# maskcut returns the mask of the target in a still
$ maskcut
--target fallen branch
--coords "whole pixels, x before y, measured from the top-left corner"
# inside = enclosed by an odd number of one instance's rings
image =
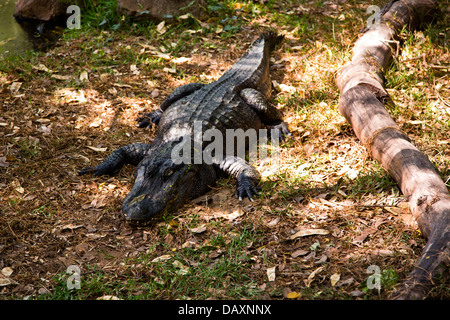
[[[383,74],[388,67],[393,53],[398,51],[399,47],[398,35],[405,26],[411,29],[417,28],[424,22],[431,18],[437,7],[436,0],[393,0],[381,9],[381,20],[367,28],[356,42],[353,51],[352,61],[345,65],[339,73],[336,80],[341,93],[339,107],[342,114],[352,126],[356,135],[375,159],[379,161],[397,182],[406,199],[423,235],[427,238],[427,243],[412,272],[391,298],[396,299],[424,299],[434,285],[433,279],[441,273],[450,260],[450,196],[446,186],[439,174],[428,158],[415,147],[407,136],[402,132],[386,110],[385,105],[392,102],[384,87]]]

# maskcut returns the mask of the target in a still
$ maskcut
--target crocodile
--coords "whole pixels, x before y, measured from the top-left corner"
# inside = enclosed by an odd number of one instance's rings
[[[82,169],[79,174],[91,173],[95,176],[107,174],[112,176],[126,164],[136,165],[134,186],[124,200],[122,210],[126,221],[132,225],[146,225],[165,212],[173,212],[189,200],[204,195],[223,173],[236,179],[236,195],[240,200],[246,196],[251,200],[260,193],[258,185],[260,174],[250,163],[232,152],[225,155],[214,155],[210,161],[188,161],[193,159],[183,155],[181,162],[177,157],[182,155],[184,149],[179,146],[188,146],[193,153],[206,149],[207,144],[195,137],[195,123],[200,124],[200,133],[204,133],[209,129],[213,129],[225,135],[228,129],[257,130],[264,128],[276,133],[275,139],[282,141],[291,136],[288,126],[282,119],[282,112],[268,102],[271,90],[270,69],[270,54],[283,37],[272,31],[264,33],[250,45],[245,54],[217,80],[208,84],[200,83],[191,83],[176,88],[160,105],[155,111],[145,114],[137,119],[139,128],[150,128],[157,125],[156,136],[151,144],[143,143],[136,143],[118,148],[105,158],[99,165]]]

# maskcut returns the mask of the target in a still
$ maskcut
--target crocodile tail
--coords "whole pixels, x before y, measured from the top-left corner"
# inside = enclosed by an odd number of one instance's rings
[[[284,39],[284,35],[277,35],[279,34],[275,31],[269,31],[265,33],[263,33],[260,37],[260,39],[264,39],[265,42],[269,49],[269,51],[273,51],[278,44]]]

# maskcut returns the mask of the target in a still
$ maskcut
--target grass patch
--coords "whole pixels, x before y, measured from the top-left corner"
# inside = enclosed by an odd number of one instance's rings
[[[251,246],[257,245],[259,236],[250,230],[244,228],[240,233],[218,233],[210,239],[209,243],[193,248],[185,248],[174,250],[163,243],[153,245],[148,251],[153,251],[158,246],[162,246],[167,253],[158,257],[152,252],[142,254],[137,257],[126,261],[118,274],[113,276],[93,266],[89,266],[79,274],[81,280],[79,289],[69,289],[67,283],[73,281],[70,275],[64,273],[57,276],[54,281],[55,285],[51,294],[40,295],[37,299],[94,299],[107,295],[115,296],[121,299],[229,299],[254,298],[261,294],[261,290],[257,289],[255,281],[245,272],[253,262],[248,250]]]

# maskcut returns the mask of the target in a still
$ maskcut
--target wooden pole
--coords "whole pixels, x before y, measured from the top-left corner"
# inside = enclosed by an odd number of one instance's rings
[[[399,46],[398,35],[404,27],[417,28],[436,13],[437,5],[436,0],[392,0],[381,9],[381,18],[366,29],[355,43],[351,62],[347,63],[337,75],[336,82],[341,94],[339,105],[340,111],[351,125],[356,135],[375,159],[379,161],[398,183],[401,190],[408,200],[410,209],[427,241],[422,253],[411,273],[391,298],[396,299],[423,299],[434,285],[433,279],[443,272],[444,268],[450,264],[450,195],[438,172],[426,156],[417,149],[406,135],[402,132],[386,110],[385,105],[392,102],[384,87],[383,74],[388,67],[393,53]]]

